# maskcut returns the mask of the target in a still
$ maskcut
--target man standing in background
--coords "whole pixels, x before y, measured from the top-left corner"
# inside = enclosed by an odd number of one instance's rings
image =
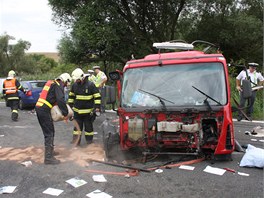
[[[250,80],[251,84],[251,87],[258,86],[259,84],[263,84],[264,80],[263,75],[262,77],[261,73],[257,72],[256,69],[258,65],[257,63],[248,63],[249,69],[241,71],[237,77],[236,78],[236,88],[240,93],[240,108],[244,108],[246,101],[246,100],[242,95],[243,87],[241,87],[243,79],[244,80]],[[248,117],[251,118],[253,112],[253,108],[256,96],[256,92],[258,91],[254,91],[253,90],[252,95],[249,99],[249,103],[248,105],[247,112],[246,112]],[[243,116],[240,111],[237,120],[240,121],[243,119]]]
[[[101,95],[101,112],[105,112],[105,84],[107,81],[107,77],[104,72],[100,70],[100,66],[94,66],[93,69],[95,74],[94,83],[97,88],[98,88]]]

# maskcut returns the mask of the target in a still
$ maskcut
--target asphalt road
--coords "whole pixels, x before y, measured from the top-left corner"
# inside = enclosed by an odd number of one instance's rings
[[[29,110],[19,111],[19,122],[12,122],[10,118],[10,109],[0,102],[0,187],[7,186],[17,186],[15,190],[12,194],[1,195],[1,197],[24,198],[31,198],[54,197],[42,193],[48,188],[54,188],[64,190],[58,197],[87,197],[86,194],[98,189],[114,197],[121,198],[135,198],[139,197],[150,198],[205,197],[248,197],[263,198],[263,169],[239,167],[239,162],[245,153],[234,152],[232,156],[233,161],[204,161],[191,165],[196,168],[192,171],[183,170],[176,167],[169,169],[164,169],[162,173],[151,172],[151,173],[140,172],[138,176],[128,178],[123,176],[109,175],[103,174],[108,181],[105,183],[97,183],[93,181],[92,176],[99,173],[89,173],[85,170],[92,169],[107,171],[124,171],[124,169],[107,165],[95,163],[86,164],[87,160],[87,153],[96,158],[102,158],[100,125],[106,117],[116,117],[111,113],[107,113],[96,119],[94,126],[96,133],[93,146],[89,147],[82,141],[80,149],[76,149],[70,142],[72,137],[72,123],[66,124],[62,122],[55,123],[56,134],[55,135],[55,141],[56,149],[63,153],[57,157],[63,161],[60,165],[43,165],[43,136],[35,114]],[[251,141],[252,137],[244,134],[245,131],[250,131],[256,126],[263,126],[263,123],[243,122],[235,122],[235,135],[240,144],[251,144],[262,149],[264,144],[259,141],[264,138],[253,138],[258,140],[255,142]],[[203,172],[207,165],[219,168],[230,168],[243,173],[248,173],[250,176],[241,176],[236,173],[226,172],[221,176]],[[64,181],[77,177],[86,181],[85,185],[75,188]],[[138,162],[135,166],[146,167],[151,167],[165,162],[158,158],[144,164]],[[20,164],[22,161],[32,160],[32,166],[26,167]],[[176,156],[169,156],[164,160],[173,160]]]

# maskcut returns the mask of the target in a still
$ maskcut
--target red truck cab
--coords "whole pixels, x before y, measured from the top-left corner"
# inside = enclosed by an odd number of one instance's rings
[[[224,57],[221,53],[207,53],[206,50],[213,46],[210,45],[205,51],[200,51],[194,50],[194,43],[190,44],[180,42],[163,42],[152,45],[159,49],[159,53],[145,56],[143,59],[132,60],[128,61],[124,67],[122,72],[116,71],[109,74],[110,78],[117,81],[118,87],[118,105],[117,112],[119,119],[118,140],[121,150],[128,150],[134,147],[141,148],[146,155],[152,153],[161,154],[169,149],[173,149],[173,153],[196,155],[206,154],[223,155],[230,155],[234,150],[235,145],[230,96],[230,88],[228,78],[228,71],[226,61]],[[174,52],[168,52],[160,53],[164,49],[174,50]],[[111,102],[116,102],[113,98]]]

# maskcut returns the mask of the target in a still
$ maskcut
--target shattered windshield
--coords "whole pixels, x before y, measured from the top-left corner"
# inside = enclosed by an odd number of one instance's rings
[[[158,107],[166,105],[166,107],[181,106],[197,106],[206,105],[204,101],[207,100],[211,106],[223,104],[221,105],[227,104],[227,97],[225,80],[224,69],[222,63],[195,63],[193,64],[186,64],[159,66],[137,68],[129,69],[125,72],[124,77],[122,91],[122,107],[128,108],[143,107]],[[193,86],[203,92],[205,95],[193,88]]]

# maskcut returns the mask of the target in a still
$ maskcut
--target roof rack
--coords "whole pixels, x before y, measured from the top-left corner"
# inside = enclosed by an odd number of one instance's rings
[[[161,49],[174,49],[187,50],[191,50],[195,47],[191,44],[189,44],[184,41],[180,41],[176,40],[177,41],[170,41],[158,43],[153,43],[153,47],[154,47],[160,50]]]

